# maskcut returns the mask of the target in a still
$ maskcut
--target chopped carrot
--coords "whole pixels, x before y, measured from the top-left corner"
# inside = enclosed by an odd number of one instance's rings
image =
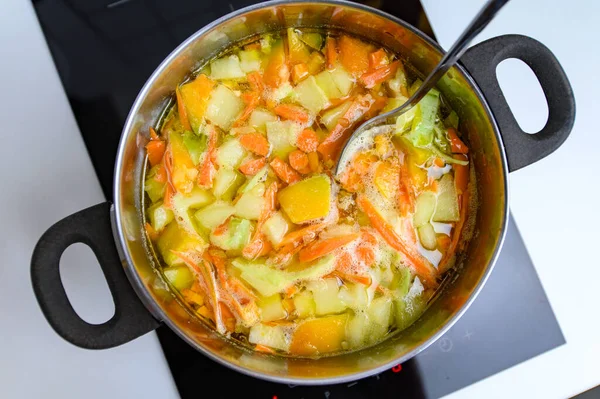
[[[301,62],[293,66],[292,71],[292,79],[295,85],[296,84],[297,84],[309,75],[308,67],[306,63]]]
[[[317,150],[319,144],[319,140],[317,135],[315,131],[309,128],[305,129],[298,135],[296,145],[299,149],[307,153],[313,152]]]
[[[267,254],[271,251],[272,247],[270,243],[262,232],[262,227],[275,210],[276,204],[276,196],[278,188],[277,183],[273,182],[266,190],[264,196],[264,205],[256,225],[255,231],[250,243],[243,249],[242,254],[245,258],[253,259]]]
[[[240,115],[235,122],[233,127],[238,127],[244,123],[256,108],[260,102],[260,94],[256,92],[248,92],[241,95],[242,99],[246,104],[246,106]]]
[[[381,215],[372,203],[364,196],[360,196],[357,201],[359,205],[366,214],[373,228],[375,228],[386,242],[394,249],[404,254],[414,268],[416,273],[426,281],[431,284],[435,284],[435,279],[436,271],[431,264],[417,253],[405,243],[403,239],[397,234],[393,228]]]
[[[400,168],[399,179],[400,177],[399,192],[398,199],[400,212],[403,217],[407,215],[412,211],[414,203],[414,197],[411,191],[412,184],[406,161],[401,164]]]
[[[263,158],[259,158],[248,161],[243,164],[239,167],[240,172],[241,172],[245,175],[249,176],[253,176],[261,170],[266,164],[266,157],[261,157]]]
[[[436,157],[433,162],[434,165],[438,167],[443,168],[445,166],[445,162],[441,159],[442,158]]]
[[[316,151],[308,153],[308,158],[310,171],[315,173],[320,172],[321,168],[320,169],[319,158],[318,153]]]
[[[372,45],[360,40],[343,34],[338,40],[339,55],[341,63],[348,72],[357,78],[369,70],[369,54],[375,49]]]
[[[160,140],[160,138],[153,127],[151,127],[149,128],[150,138],[152,140]]]
[[[335,68],[335,66],[337,59],[337,51],[336,40],[332,37],[328,36],[326,39],[326,47],[327,69],[331,69]]]
[[[457,132],[454,128],[451,127],[447,129],[448,137],[450,141],[451,147],[452,153],[466,154],[469,152],[468,148],[460,138],[458,137]]]
[[[463,165],[453,164],[454,174],[454,180],[455,186],[459,194],[464,193],[467,189],[468,184],[469,180],[469,165]],[[466,160],[469,158],[463,154],[455,154],[454,157],[457,159]]]
[[[226,330],[231,332],[235,330],[236,320],[234,315],[231,311],[229,307],[223,302],[219,302],[219,305],[223,320]]]
[[[145,229],[148,236],[152,241],[156,240],[158,238],[159,234],[149,223],[145,223]]]
[[[394,75],[398,68],[400,61],[395,61],[387,65],[371,71],[363,73],[360,78],[362,82],[366,88],[372,88],[378,84],[383,82]]]
[[[276,88],[289,81],[290,72],[288,66],[283,42],[280,42],[273,46],[265,70],[263,77],[264,83],[271,88]]]
[[[270,144],[264,136],[259,133],[251,133],[240,136],[240,144],[246,149],[258,155],[263,156],[268,156],[270,149]]]
[[[432,178],[429,184],[429,188],[434,192],[437,192],[438,190],[438,181]]]
[[[177,87],[176,90],[177,110],[178,108],[179,117],[183,127],[185,130],[190,131],[192,130],[188,117],[187,112],[185,108],[179,87]]]
[[[257,237],[252,239],[250,243],[245,246],[242,252],[243,256],[248,259],[255,259],[258,257],[263,256],[267,254],[271,251],[272,247],[269,241],[265,239],[264,235],[262,233],[258,233]]]
[[[256,42],[251,43],[244,46],[244,50],[261,50],[261,46],[260,42],[256,41]]]
[[[301,242],[311,240],[315,238],[318,232],[327,226],[324,224],[313,224],[302,228],[286,234],[281,241],[279,245],[281,247],[288,245],[296,246]]]
[[[308,157],[306,153],[300,150],[295,150],[289,154],[289,160],[290,166],[300,173],[305,174],[310,173],[309,162]]]
[[[211,187],[212,183],[215,173],[215,168],[212,159],[216,153],[217,135],[218,134],[214,126],[211,125],[209,128],[209,136],[208,143],[205,156],[203,161],[201,165],[200,172],[198,178],[198,185],[205,187]]]
[[[362,235],[362,239],[364,243],[374,246],[378,244],[378,241],[376,237],[372,233],[367,230],[363,228],[361,231]]]
[[[255,346],[255,350],[257,350],[257,351],[269,354],[275,354],[275,351],[269,347],[266,346],[261,344],[256,344]]]
[[[274,112],[279,116],[283,118],[302,123],[305,123],[309,121],[309,115],[307,111],[302,107],[297,105],[287,104],[281,104],[274,107]]]
[[[360,245],[362,246],[358,246],[356,250],[356,254],[358,258],[363,264],[367,266],[371,266],[375,261],[375,256],[376,258],[373,248],[366,246]]]
[[[276,156],[271,162],[270,165],[273,170],[278,177],[286,183],[289,184],[295,183],[301,180],[301,176],[285,162]]]
[[[328,254],[360,237],[361,234],[355,233],[345,235],[332,237],[320,240],[299,251],[299,260],[302,262],[308,262]]]
[[[157,140],[151,140],[146,146],[148,157],[151,166],[154,166],[160,163],[163,157],[165,151],[166,145],[165,141]]]
[[[253,91],[258,93],[262,93],[264,89],[263,79],[258,71],[253,71],[247,75],[247,79]]]
[[[353,101],[348,109],[328,135],[319,146],[318,150],[326,161],[334,160],[338,155],[343,143],[345,142],[349,135],[351,126],[364,116],[374,103],[373,97],[369,94],[359,97]]]
[[[215,236],[219,236],[225,234],[228,229],[228,225],[230,218],[229,216],[224,222],[219,225],[214,229],[213,233]],[[214,263],[214,259],[210,259],[212,260],[210,261]]]
[[[444,234],[439,234],[437,237],[437,241],[438,247],[444,251],[446,251],[450,245],[451,244],[451,240],[450,237]]]
[[[389,64],[389,60],[385,51],[382,47],[381,49],[380,49],[369,54],[369,66],[370,70],[375,70],[381,67],[385,66]]]

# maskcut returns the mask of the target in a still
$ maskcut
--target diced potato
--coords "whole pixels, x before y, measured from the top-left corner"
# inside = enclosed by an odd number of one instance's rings
[[[382,113],[388,112],[403,105],[403,104],[409,99],[401,95],[397,96],[397,97],[389,99],[389,100],[385,107],[383,108]],[[401,128],[404,129],[403,125]],[[406,127],[407,129],[410,125]]]
[[[194,276],[187,266],[171,266],[163,269],[164,276],[171,284],[174,288],[180,291],[191,287],[194,281]]]
[[[420,242],[424,248],[430,250],[434,250],[437,246],[437,239],[435,231],[431,223],[427,223],[417,228]]]
[[[195,217],[202,226],[210,230],[212,230],[223,223],[228,218],[234,214],[235,209],[230,203],[222,201],[217,201],[200,210],[195,213]]]
[[[351,105],[351,101],[347,101],[333,108],[326,111],[320,118],[321,123],[323,123],[327,128],[330,132],[335,127],[339,119],[344,115]]]
[[[310,291],[306,290],[296,294],[293,298],[293,302],[295,307],[296,315],[300,318],[304,318],[313,317],[316,312],[316,306],[312,295]]]
[[[430,222],[433,214],[436,208],[437,199],[435,194],[431,191],[423,191],[417,198],[415,204],[415,211],[413,221],[414,224],[417,228]]]
[[[269,297],[262,298],[258,301],[258,305],[262,314],[260,318],[262,322],[266,322],[276,320],[283,319],[287,317],[287,313],[284,308],[282,302],[281,298],[279,294],[276,294]]]
[[[151,201],[152,202],[156,202],[162,199],[164,195],[165,187],[165,183],[158,182],[152,177],[145,179],[144,188],[145,192],[147,193]]]
[[[294,90],[296,95],[295,101],[313,113],[317,113],[330,104],[327,96],[317,83],[313,75],[308,77],[297,85]]]
[[[371,323],[371,327],[369,333],[369,342],[376,342],[385,336],[389,330],[389,327],[392,321],[392,302],[391,298],[385,297],[380,297],[373,300],[367,310],[367,314]]]
[[[307,64],[308,70],[311,75],[315,74],[322,69],[325,64],[326,61],[324,56],[319,52],[318,51],[314,51],[311,55],[311,56]]]
[[[323,315],[342,312],[346,309],[346,305],[342,301],[339,296],[339,291],[338,280],[334,278],[329,278],[321,280],[315,281],[310,281],[307,288],[312,292],[316,307],[316,311],[317,315]]]
[[[277,116],[271,112],[265,109],[261,108],[256,108],[251,114],[249,118],[248,124],[252,127],[261,132],[264,133],[266,132],[266,123],[275,121],[279,120]]]
[[[262,61],[261,54],[258,50],[244,50],[239,52],[240,60],[240,66],[241,70],[245,73],[249,73],[254,71],[258,71],[261,69],[261,65]]]
[[[305,356],[330,353],[342,350],[342,343],[345,339],[346,335],[346,325],[349,318],[348,314],[341,314],[332,316],[317,318],[305,321],[300,324],[295,331],[289,348],[289,352],[294,355],[305,355]]]
[[[224,167],[234,169],[238,168],[243,160],[247,155],[247,153],[237,138],[236,138],[225,141],[218,149],[216,157],[216,161],[219,167]]]
[[[449,174],[445,174],[440,180],[438,186],[437,206],[432,218],[433,221],[438,222],[457,222],[460,218],[458,200],[453,177]]]
[[[281,326],[269,326],[262,324],[255,324],[250,330],[248,341],[253,344],[260,344],[272,348],[281,350],[287,352],[290,346],[283,329]]]
[[[205,117],[225,131],[228,131],[231,126],[245,107],[243,101],[230,89],[224,85],[218,85],[212,92],[206,110]]]
[[[211,70],[211,78],[216,80],[231,79],[237,79],[244,78],[245,74],[241,67],[239,58],[235,55],[230,55],[214,60],[210,62]]]
[[[205,247],[205,245],[200,237],[194,236],[189,234],[183,229],[179,227],[177,223],[171,223],[166,226],[163,232],[160,236],[157,242],[157,248],[163,259],[167,265],[172,266],[183,264],[183,261],[172,252],[172,250],[176,251],[185,252],[190,250],[202,252]]]
[[[173,206],[173,210],[177,223],[187,231],[192,234],[196,233],[195,227],[190,215],[190,211],[192,210],[201,208],[209,204],[214,201],[214,198],[210,191],[195,187],[190,194],[186,195],[177,192],[172,198]]]
[[[281,212],[276,212],[263,224],[262,231],[271,242],[273,245],[277,246],[281,241],[289,229],[289,225],[287,221],[284,217]]]
[[[235,204],[235,215],[250,220],[258,220],[264,206],[264,198],[262,194],[264,191],[264,184],[260,183],[251,190],[244,193]]]
[[[274,121],[266,123],[267,138],[272,148],[272,154],[285,160],[288,157],[289,153],[296,149],[295,145],[297,136],[302,130],[302,126],[291,121]]]
[[[172,211],[164,206],[162,202],[155,204],[148,209],[149,216],[152,227],[155,231],[159,232],[168,224],[174,219],[174,215]]]
[[[217,170],[213,184],[213,192],[216,197],[226,201],[231,201],[235,195],[239,187],[245,182],[246,178],[238,171],[225,167],[221,167]]]
[[[287,99],[291,100],[295,98],[296,95],[293,87],[289,82],[285,82],[276,88],[270,91],[268,98],[276,102],[280,102],[283,100]]]
[[[323,91],[329,99],[334,99],[342,97],[342,94],[332,77],[329,71],[325,70],[315,76],[315,79],[318,85]]]
[[[355,82],[353,77],[340,65],[338,64],[334,70],[330,71],[332,79],[333,79],[336,85],[340,91],[342,96],[348,95],[353,87]]]
[[[241,187],[239,191],[242,193],[245,193],[250,191],[256,187],[259,183],[263,183],[267,179],[269,167],[267,166],[263,168],[248,180],[246,184]],[[264,188],[264,184],[262,187]]]
[[[326,175],[317,175],[289,186],[280,191],[278,197],[281,207],[293,223],[302,223],[312,220],[322,218],[328,215],[330,210],[331,183],[329,179]]]
[[[353,284],[347,283],[340,288],[339,293],[339,297],[344,304],[348,307],[354,309],[365,309],[368,305],[368,295],[367,290],[365,286],[361,284]]]
[[[350,317],[346,326],[346,338],[350,348],[358,348],[363,346],[368,340],[368,336],[370,324],[369,318],[364,311],[357,311],[354,315]]]

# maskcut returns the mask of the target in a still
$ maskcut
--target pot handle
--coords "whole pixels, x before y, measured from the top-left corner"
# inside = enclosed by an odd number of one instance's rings
[[[564,71],[556,57],[548,48],[538,41],[529,37],[520,35],[504,35],[487,40],[472,47],[462,56],[461,61],[481,89],[499,126],[508,158],[509,171],[514,171],[531,164],[554,152],[567,138],[573,127],[576,110],[572,88]],[[497,80],[496,70],[499,63],[511,57],[524,61],[532,70],[538,79],[547,101],[549,113],[546,125],[537,134],[528,134],[521,129],[508,105]]]
[[[146,309],[133,289],[125,273],[113,239],[110,218],[110,203],[105,202],[80,211],[61,220],[48,229],[38,241],[33,252],[31,263],[31,275],[34,292],[42,311],[52,328],[63,338],[73,344],[88,349],[104,349],[118,346],[141,336],[157,328],[160,324]],[[67,247],[75,243],[82,243],[88,245],[94,253],[102,269],[115,304],[115,313],[111,319],[101,324],[90,324],[79,317],[69,301],[60,277],[59,268],[60,258]]]

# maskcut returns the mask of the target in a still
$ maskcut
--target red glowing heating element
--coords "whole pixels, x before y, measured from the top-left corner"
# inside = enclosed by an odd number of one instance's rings
[[[401,364],[399,364],[395,366],[390,369],[395,373],[401,372],[402,368]]]

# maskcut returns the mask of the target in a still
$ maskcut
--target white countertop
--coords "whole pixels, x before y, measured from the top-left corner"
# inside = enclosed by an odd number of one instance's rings
[[[29,274],[29,261],[34,244],[46,228],[64,216],[104,200],[103,196],[31,4],[29,0],[4,0],[0,14],[0,87],[3,93],[0,108],[2,147],[0,176],[8,192],[0,201],[0,255],[0,312],[3,322],[0,332],[0,396],[8,398],[58,397],[63,398],[151,397],[177,398],[177,392],[155,334],[151,333],[126,345],[111,350],[89,351],[74,347],[56,335],[43,317],[33,296]],[[455,393],[450,397],[568,397],[600,383],[600,343],[597,339],[600,328],[600,318],[592,316],[589,304],[599,304],[600,261],[591,251],[596,237],[593,227],[600,221],[592,205],[598,202],[598,184],[589,177],[596,161],[597,109],[600,84],[593,74],[600,65],[599,53],[590,53],[591,43],[600,33],[595,20],[600,14],[600,4],[589,0],[570,8],[557,0],[514,0],[481,36],[485,38],[504,33],[523,33],[539,39],[555,52],[570,78],[576,94],[578,113],[574,132],[562,148],[550,157],[511,176],[512,191],[511,207],[567,341],[563,346]],[[95,278],[100,274],[87,253],[77,247],[64,257],[61,266],[77,307],[92,321],[100,322],[110,317],[112,307],[106,300],[107,288]],[[448,46],[482,2],[478,0],[422,0],[441,44]],[[524,100],[529,125],[539,122],[541,110]],[[523,86],[521,80],[508,69],[503,70],[508,88]]]

